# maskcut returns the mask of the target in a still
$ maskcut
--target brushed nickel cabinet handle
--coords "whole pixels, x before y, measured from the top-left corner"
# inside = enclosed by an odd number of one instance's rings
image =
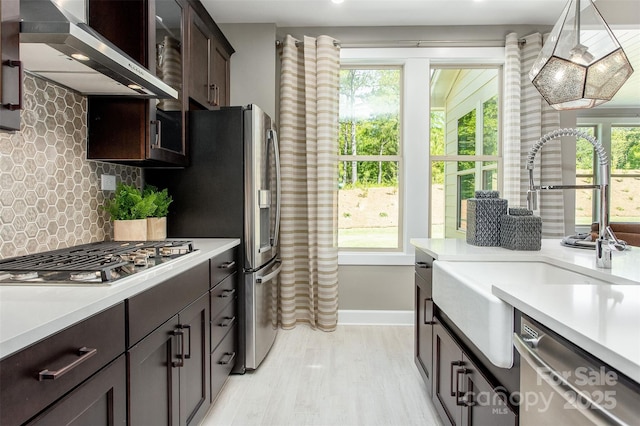
[[[222,298],[227,298],[232,296],[236,291],[235,287],[234,289],[226,289],[221,292],[217,297]]]
[[[227,261],[218,266],[218,268],[223,269],[229,269],[233,268],[236,264],[236,262],[234,261]]]
[[[179,328],[172,331],[171,334],[180,338],[181,352],[177,355],[181,358],[177,361],[172,361],[171,365],[173,366],[171,367],[184,367],[185,356],[184,333],[181,328]]]
[[[221,327],[228,327],[232,326],[235,322],[236,321],[236,317],[234,316],[232,317],[225,317],[222,322],[218,324]]]
[[[4,106],[10,111],[22,110],[23,108],[23,65],[22,61],[16,60],[8,60],[5,62],[8,67],[13,68],[18,67],[19,78],[18,91],[18,104],[8,103]]]
[[[415,263],[416,267],[423,269],[429,269],[430,267],[430,265],[426,262],[417,262]]]
[[[423,308],[424,313],[424,317],[423,321],[424,325],[434,325],[435,323],[436,322],[431,319],[433,318],[427,318],[427,304],[432,301],[432,298],[425,298],[424,301],[424,310]]]
[[[235,357],[236,356],[236,352],[228,353],[228,352],[223,355],[223,357],[218,362],[218,364],[223,365],[227,365],[231,363]]]
[[[81,347],[78,351],[79,358],[67,365],[57,370],[53,371],[46,369],[39,372],[39,381],[50,380],[55,380],[64,375],[75,368],[93,356],[97,353],[97,349],[93,348]]]

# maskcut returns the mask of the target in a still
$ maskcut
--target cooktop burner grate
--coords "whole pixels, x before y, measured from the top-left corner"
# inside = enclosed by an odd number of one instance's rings
[[[14,281],[46,280],[50,277],[57,280],[72,281],[107,282],[135,272],[137,267],[150,267],[194,251],[192,241],[131,241],[129,242],[99,242],[46,252],[0,260],[0,270],[10,274],[9,280]],[[159,259],[150,263],[149,259]],[[67,273],[62,275],[55,273]]]

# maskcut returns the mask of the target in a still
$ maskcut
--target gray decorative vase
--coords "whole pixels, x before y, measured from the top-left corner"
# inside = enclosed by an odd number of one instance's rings
[[[507,213],[507,200],[499,198],[499,191],[475,191],[475,197],[467,200],[467,226],[466,241],[470,244],[480,246],[500,246],[500,223],[501,217]]]
[[[501,222],[500,243],[501,247],[512,250],[524,250],[535,251],[541,249],[541,234],[542,222],[540,216],[534,216],[532,211],[525,208],[509,208],[509,215],[502,215]]]

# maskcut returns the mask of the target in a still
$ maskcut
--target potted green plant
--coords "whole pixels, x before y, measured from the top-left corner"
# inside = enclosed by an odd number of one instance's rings
[[[156,196],[152,194],[145,196],[135,186],[119,183],[117,187],[113,198],[106,201],[104,208],[109,214],[114,224],[114,241],[142,241],[147,240],[147,217],[151,216],[157,208],[155,201]]]
[[[172,203],[173,199],[168,193],[168,189],[159,190],[156,186],[149,185],[144,188],[143,193],[143,198],[151,198],[156,207],[152,214],[147,219],[147,236],[148,240],[164,240],[166,237],[166,223],[169,205]]]

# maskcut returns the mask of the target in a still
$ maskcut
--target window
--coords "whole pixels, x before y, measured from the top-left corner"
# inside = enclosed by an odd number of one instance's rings
[[[433,69],[431,81],[431,125],[430,129],[431,177],[431,238],[464,238],[467,227],[466,218],[467,200],[473,197],[476,190],[499,190],[500,143],[499,120],[499,68],[475,68],[465,69],[448,67]]]
[[[604,119],[586,118],[578,118],[580,125],[579,129],[593,135],[602,142],[610,162],[610,209],[609,213],[611,222],[640,222],[640,164],[640,125],[636,120],[608,118]],[[590,184],[599,181],[598,175],[597,158],[591,144],[580,137],[576,142],[576,184]],[[589,226],[593,222],[598,222],[598,193],[594,190],[582,189],[576,191],[576,208],[575,221],[578,228]]]
[[[434,64],[466,64],[468,69],[482,63],[496,72],[504,61],[504,48],[396,48],[341,48],[341,65],[344,70],[375,70],[394,71],[398,73],[397,86],[399,97],[392,103],[398,106],[398,143],[396,153],[379,154],[379,150],[369,154],[374,158],[368,158],[356,147],[356,156],[340,154],[338,167],[345,168],[344,162],[359,161],[369,161],[379,168],[379,161],[397,163],[397,176],[398,228],[393,230],[393,243],[390,237],[386,240],[392,248],[378,247],[349,247],[339,243],[338,261],[340,265],[413,265],[415,258],[411,239],[428,237],[431,221],[430,208],[431,188],[429,184],[431,178],[429,149],[430,143],[430,116],[431,110],[430,82]],[[472,161],[482,161],[478,166],[482,172],[483,161],[498,161],[496,156],[476,155]],[[484,180],[492,181],[491,170],[488,166]],[[445,133],[439,136],[444,155]],[[483,103],[496,95],[497,91],[483,98]],[[440,176],[444,182],[444,162],[440,169]],[[346,177],[343,173],[345,180],[339,182],[343,189],[347,186]],[[463,113],[456,115],[455,120],[474,108],[470,107]],[[338,219],[347,219],[342,210]],[[376,234],[368,231],[371,242]],[[453,198],[455,204],[455,192],[448,192]],[[382,210],[372,214],[380,217]],[[352,199],[364,199],[356,194]],[[479,180],[483,179],[481,174],[474,177]]]
[[[338,245],[340,249],[371,249],[398,250],[402,248],[400,171],[402,167],[401,146],[401,67],[345,68],[340,71],[339,147]]]

